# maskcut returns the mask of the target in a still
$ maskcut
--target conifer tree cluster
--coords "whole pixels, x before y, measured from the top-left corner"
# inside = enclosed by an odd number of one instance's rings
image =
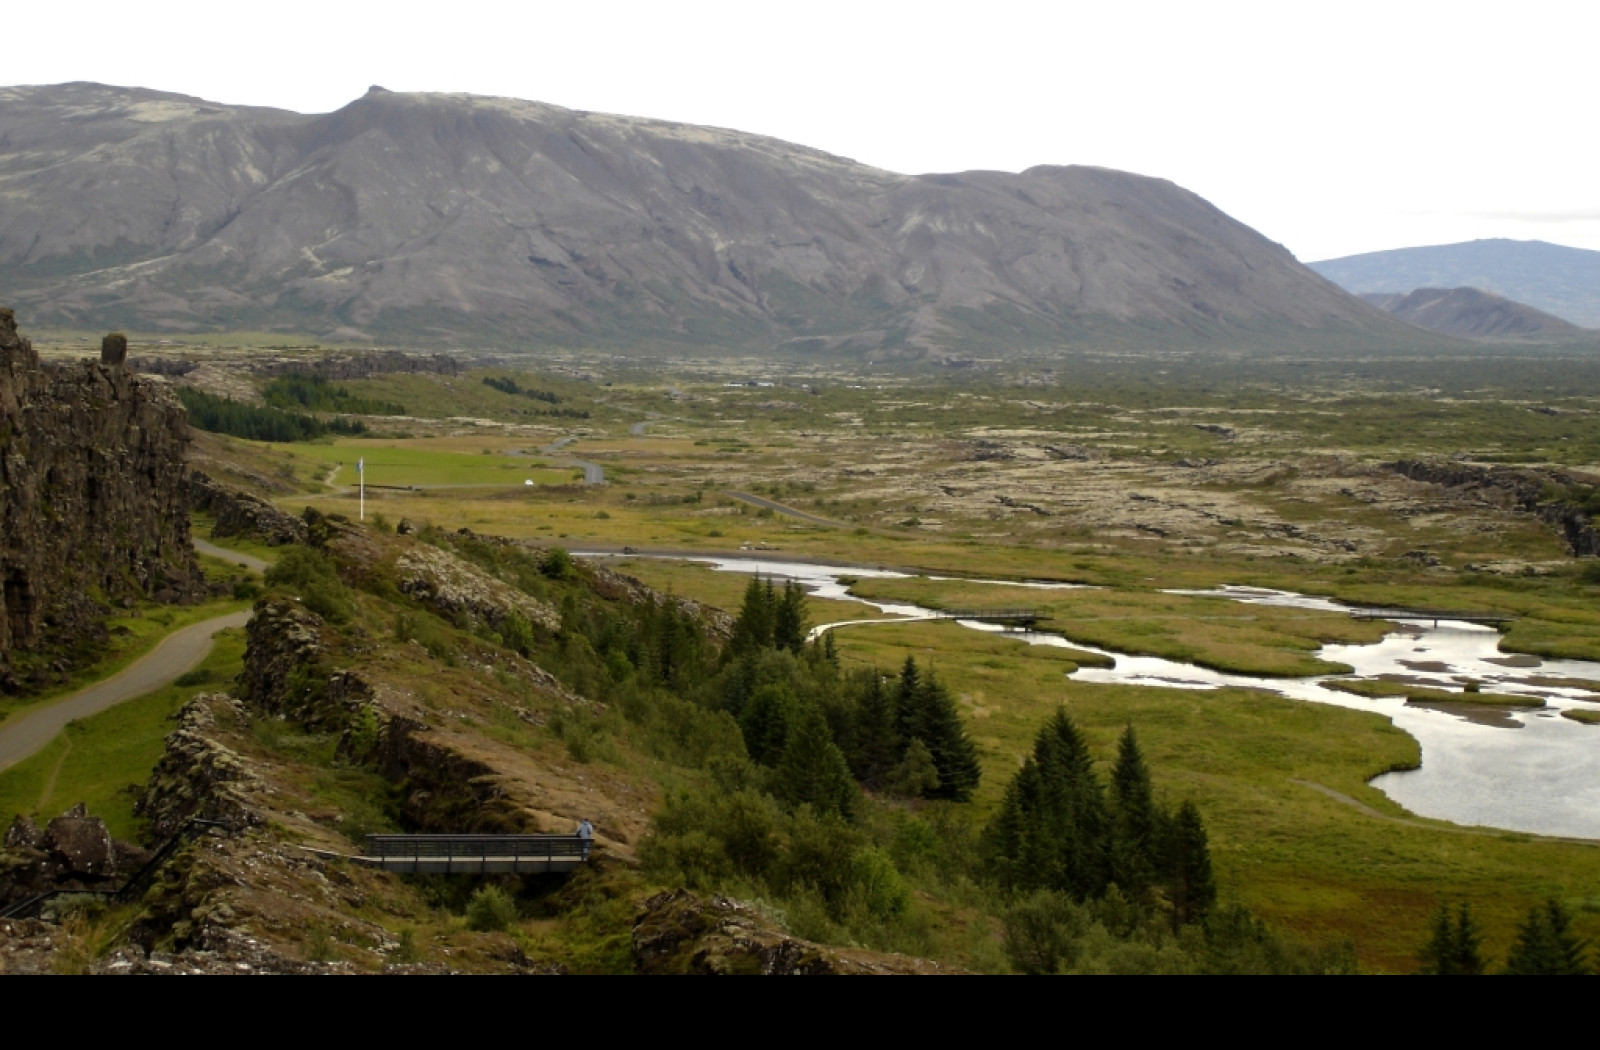
[[[805,644],[808,627],[804,588],[794,580],[786,581],[781,591],[775,588],[770,577],[764,580],[758,576],[752,578],[746,589],[739,614],[735,622],[730,648],[736,654],[747,654],[763,648],[775,648],[799,653]]]
[[[1468,905],[1462,902],[1453,917],[1448,906],[1441,906],[1433,919],[1431,937],[1422,953],[1423,973],[1435,975],[1480,975],[1486,971],[1481,952],[1482,935]]]
[[[1154,800],[1149,771],[1131,725],[1121,738],[1108,792],[1099,779],[1083,736],[1060,708],[1036,737],[1033,752],[1008,786],[1000,809],[984,831],[983,842],[995,881],[1017,894],[1050,889],[1080,902],[1104,898],[1113,887],[1134,901],[1162,891],[1170,904],[1175,927],[1201,921],[1216,903],[1216,891],[1205,828],[1195,805],[1187,801],[1172,812]]]
[[[1571,930],[1571,915],[1558,900],[1552,898],[1532,908],[1520,928],[1503,973],[1526,975],[1583,975],[1592,973],[1587,958],[1587,944]]]
[[[1588,944],[1571,930],[1572,916],[1559,900],[1552,898],[1533,906],[1518,928],[1517,935],[1501,973],[1519,975],[1583,975],[1593,973],[1588,960]],[[1420,951],[1420,973],[1431,975],[1479,975],[1490,972],[1481,952],[1482,933],[1467,904],[1461,903],[1453,916],[1448,906],[1441,905],[1431,922],[1429,939]]]
[[[975,744],[966,733],[954,698],[940,681],[909,658],[896,678],[870,668],[842,675],[828,634],[818,643],[806,644],[807,617],[804,589],[792,580],[779,589],[769,580],[753,579],[747,588],[729,647],[729,664],[722,677],[723,706],[738,720],[750,759],[778,771],[777,794],[822,805],[821,798],[835,800],[822,807],[848,813],[836,773],[841,764],[853,798],[855,781],[903,796],[967,800],[982,775]],[[788,753],[798,748],[805,755],[803,776],[801,759]],[[832,749],[821,747],[823,730]]]

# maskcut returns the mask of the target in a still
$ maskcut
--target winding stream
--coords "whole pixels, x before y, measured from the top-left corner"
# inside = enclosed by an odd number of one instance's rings
[[[1600,663],[1511,656],[1498,651],[1499,633],[1491,628],[1460,622],[1405,621],[1376,644],[1324,646],[1317,656],[1353,667],[1356,680],[1395,674],[1429,687],[1460,691],[1462,678],[1478,679],[1484,692],[1541,697],[1546,707],[1525,709],[1471,705],[1418,706],[1397,698],[1368,699],[1323,688],[1319,683],[1333,676],[1288,679],[1224,673],[1176,661],[1105,651],[1046,632],[1010,631],[996,625],[960,620],[965,628],[1000,633],[1029,644],[1056,646],[1112,656],[1117,665],[1110,669],[1081,667],[1069,677],[1075,681],[1205,690],[1229,687],[1261,689],[1296,699],[1382,713],[1421,743],[1422,768],[1378,777],[1371,783],[1411,812],[1456,823],[1559,836],[1600,839],[1600,729],[1560,717],[1561,708],[1600,710],[1597,694],[1553,684],[1548,679],[1578,679],[1600,683]],[[838,621],[813,628],[812,637],[838,626],[936,618],[936,611],[912,604],[874,601],[854,596],[841,578],[908,578],[910,574],[859,567],[843,568],[768,559],[693,556],[677,558],[709,564],[716,570],[795,579],[817,597],[862,603],[896,619]],[[1349,609],[1327,599],[1257,588],[1225,587],[1214,590],[1173,592],[1242,602],[1341,612]],[[1080,585],[963,579],[969,582],[1063,591]]]

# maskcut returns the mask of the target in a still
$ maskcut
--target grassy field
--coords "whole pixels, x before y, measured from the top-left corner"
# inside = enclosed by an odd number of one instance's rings
[[[65,732],[38,753],[0,773],[0,814],[23,814],[41,822],[83,801],[92,813],[105,818],[113,836],[135,839],[140,823],[132,809],[138,793],[162,753],[164,739],[172,730],[171,717],[197,692],[228,689],[233,678],[242,668],[244,633],[240,628],[217,633],[212,651],[200,666],[185,676],[186,686],[173,685],[131,700],[86,719],[69,723]]]
[[[295,446],[297,456],[325,465],[324,479],[330,479],[331,468],[339,468],[331,477],[331,483],[348,487],[357,484],[356,459],[364,459],[367,485],[426,486],[466,485],[520,486],[528,479],[539,485],[563,484],[582,479],[582,472],[567,468],[550,468],[543,459],[482,452],[483,448],[435,450],[427,440],[344,439],[329,445],[309,444]]]

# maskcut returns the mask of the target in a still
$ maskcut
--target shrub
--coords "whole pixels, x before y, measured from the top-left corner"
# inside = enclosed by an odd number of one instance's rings
[[[502,931],[511,926],[518,918],[516,905],[511,895],[499,887],[490,885],[479,888],[472,896],[466,908],[466,917],[469,928],[479,932]]]
[[[263,575],[267,584],[297,594],[308,608],[332,623],[347,623],[353,611],[348,598],[348,591],[338,576],[332,561],[321,552],[302,546],[292,546]]]

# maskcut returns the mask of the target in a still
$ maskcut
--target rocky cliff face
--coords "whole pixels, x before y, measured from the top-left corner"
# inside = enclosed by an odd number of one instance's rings
[[[15,656],[21,652],[47,652],[65,657],[97,636],[108,604],[143,598],[177,602],[199,592],[202,581],[190,544],[184,453],[188,440],[184,411],[159,382],[131,374],[123,363],[126,343],[108,336],[100,362],[42,365],[29,342],[19,337],[12,310],[0,308],[0,687],[27,688],[29,676],[47,679],[51,671],[42,667],[18,677]]]

